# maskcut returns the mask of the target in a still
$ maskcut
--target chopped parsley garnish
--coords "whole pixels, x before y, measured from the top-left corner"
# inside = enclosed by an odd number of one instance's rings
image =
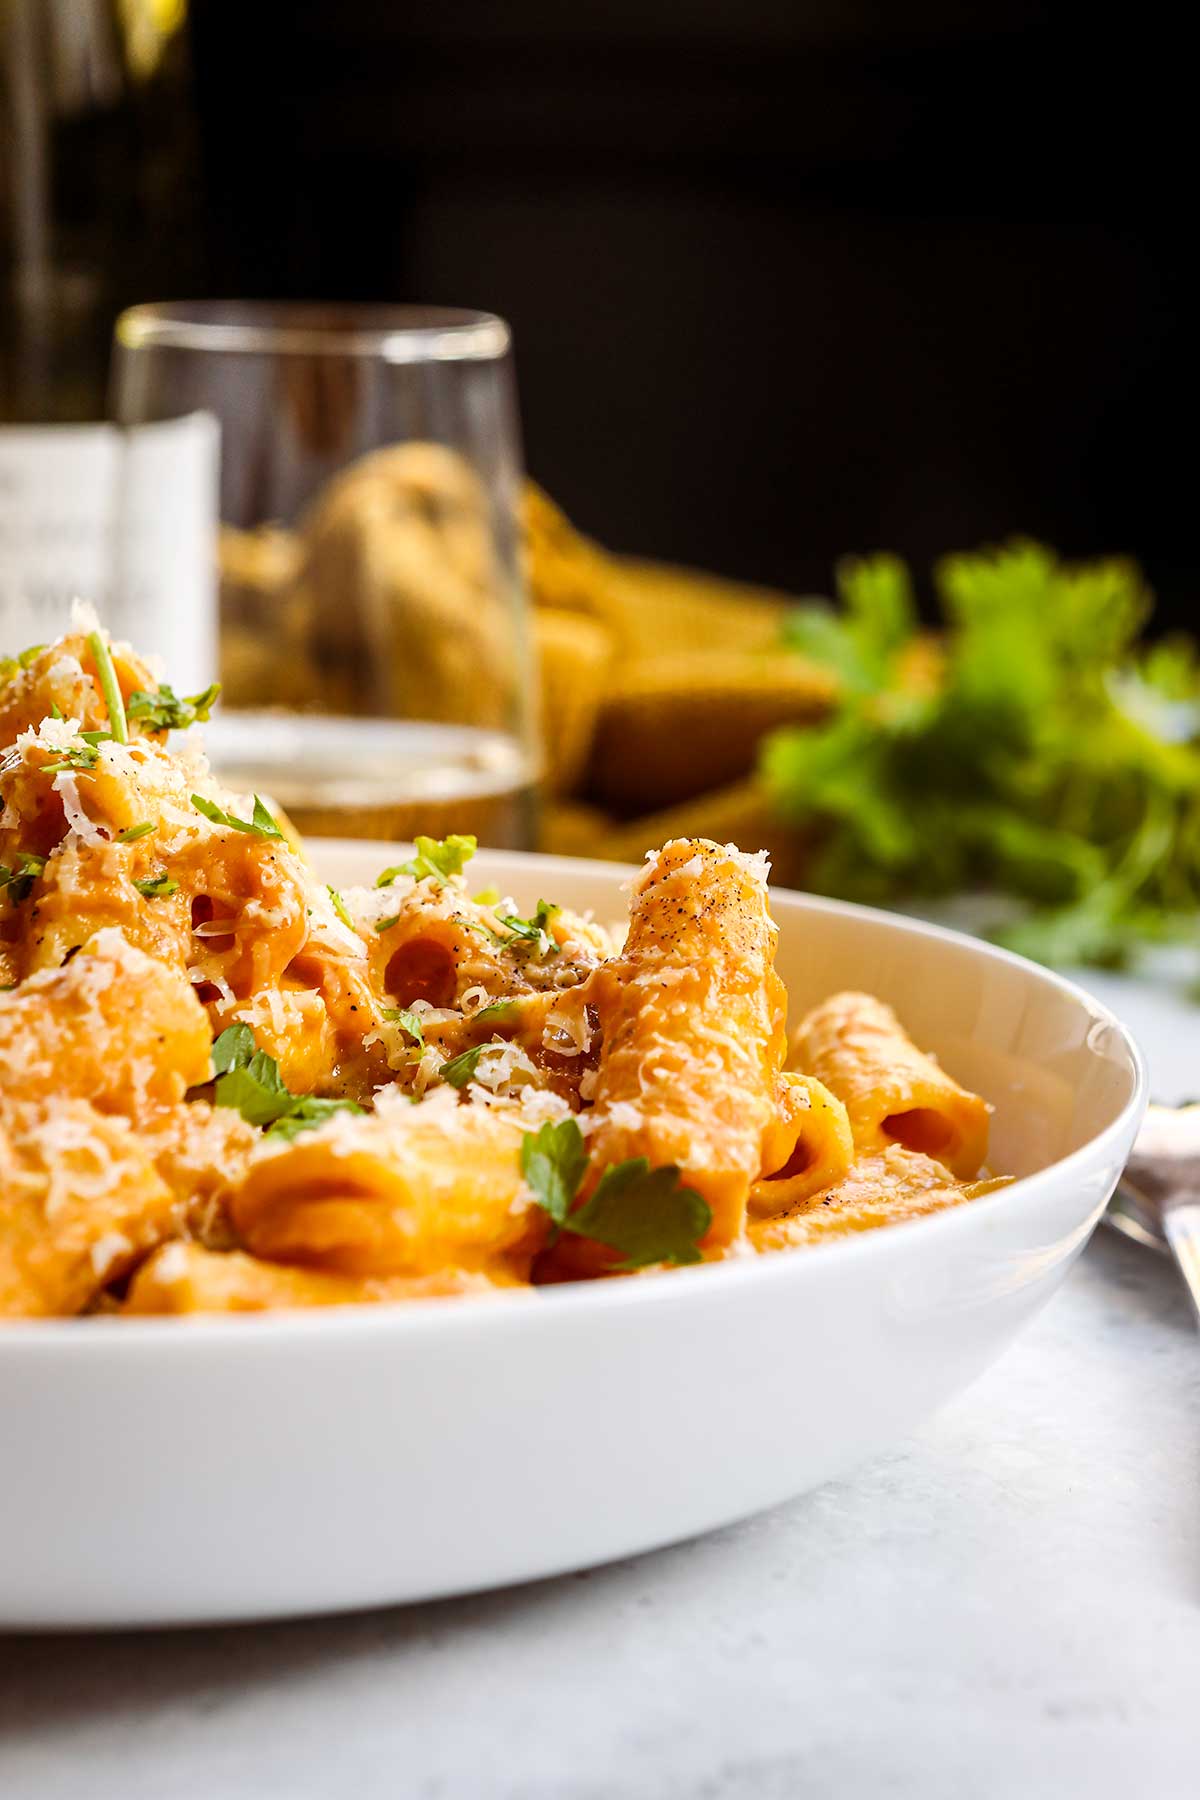
[[[125,708],[112,659],[110,647],[99,629],[88,633],[87,642],[95,665],[108,716],[113,740],[120,744],[128,744],[128,732]]]
[[[623,1260],[616,1266],[627,1271],[659,1262],[690,1264],[703,1260],[698,1245],[711,1223],[711,1210],[699,1194],[681,1184],[678,1167],[670,1164],[652,1170],[644,1156],[609,1167],[584,1205],[571,1210],[588,1166],[588,1155],[578,1123],[571,1117],[556,1124],[545,1123],[538,1132],[523,1135],[520,1164],[525,1181],[558,1230],[595,1240],[616,1251]]]
[[[0,684],[4,684],[28,668],[38,655],[49,646],[42,644],[36,644],[27,648],[13,656],[0,656]]]
[[[45,870],[47,858],[23,851],[17,853],[17,867],[0,864],[0,890],[7,890],[13,904],[20,904],[28,895],[35,881]]]
[[[375,932],[382,934],[399,922],[400,914],[395,913],[377,921],[374,927]]]
[[[213,823],[244,833],[266,839],[285,841],[279,826],[260,796],[255,794],[251,821],[244,821],[230,815],[214,802],[202,796],[193,794],[191,800],[193,807]]]
[[[327,890],[337,918],[348,928],[353,931],[354,925],[341,893],[331,885],[327,885]]]
[[[420,1049],[424,1049],[425,1041],[419,1014],[409,1008],[384,1008],[381,1013],[382,1019],[389,1023],[398,1024]]]
[[[133,843],[154,832],[156,828],[154,821],[143,821],[126,829],[118,834],[115,841],[119,843]]]
[[[697,1192],[681,1184],[678,1168],[672,1164],[652,1169],[646,1157],[638,1157],[609,1168],[586,1203],[566,1220],[566,1228],[619,1250],[623,1259],[620,1267],[632,1269],[661,1261],[689,1265],[703,1260],[697,1244],[711,1225],[711,1209]]]
[[[306,1096],[297,1100],[290,1111],[279,1117],[268,1127],[267,1135],[291,1140],[304,1131],[320,1126],[337,1113],[363,1114],[363,1108],[351,1101]]]
[[[54,759],[42,765],[42,774],[54,774],[62,770],[89,771],[95,768],[99,759],[99,753],[95,742],[85,741],[81,745],[68,747],[57,753]],[[109,741],[110,733],[96,734],[97,742]],[[85,738],[93,734],[79,734]]]
[[[200,693],[186,697],[178,697],[167,683],[161,683],[156,691],[136,690],[130,696],[127,708],[128,718],[145,725],[150,731],[190,728],[194,723],[207,721],[221,690],[221,683],[214,683]]]
[[[336,1112],[360,1113],[364,1110],[354,1102],[291,1094],[284,1084],[274,1059],[266,1052],[256,1048],[252,1029],[242,1021],[221,1032],[212,1045],[215,1103],[238,1110],[249,1124],[269,1127],[272,1133],[290,1138],[307,1129],[315,1128]]]
[[[216,1080],[214,1096],[216,1104],[236,1109],[248,1123],[258,1126],[269,1125],[293,1109],[295,1098],[286,1088],[279,1074],[277,1064],[266,1052],[256,1051],[246,1064],[235,1066]]]
[[[525,1133],[521,1149],[521,1168],[525,1181],[533,1191],[538,1203],[549,1215],[556,1226],[563,1226],[587,1168],[589,1157],[580,1128],[572,1117],[557,1123],[544,1123],[537,1133]]]
[[[520,1015],[517,1003],[512,1000],[499,1000],[488,1004],[478,1012],[472,1015],[468,1022],[472,1025],[488,1022],[497,1024],[514,1023]]]
[[[385,869],[377,879],[376,886],[381,887],[392,885],[397,875],[407,875],[418,881],[429,879],[442,886],[454,876],[460,874],[477,849],[477,838],[472,835],[451,834],[441,841],[419,834],[414,840],[416,855],[408,862]]]
[[[479,1045],[458,1054],[444,1063],[439,1072],[440,1078],[455,1088],[461,1089],[474,1077],[479,1060],[487,1045]]]
[[[232,1069],[245,1067],[255,1052],[255,1043],[252,1028],[242,1021],[224,1029],[214,1041],[212,1048],[212,1063],[214,1076],[218,1077]]]
[[[179,883],[164,872],[156,877],[137,879],[133,882],[134,887],[146,898],[167,897],[179,891]]]
[[[508,936],[495,939],[500,944],[512,944],[514,940],[537,946],[539,954],[548,955],[558,954],[561,948],[549,937],[548,928],[550,920],[561,908],[556,904],[539,899],[535,913],[527,919],[512,915],[498,915],[498,923],[504,928]]]

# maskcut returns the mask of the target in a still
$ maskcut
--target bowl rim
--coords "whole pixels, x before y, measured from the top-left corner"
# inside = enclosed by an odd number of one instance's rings
[[[208,1354],[195,1346],[285,1345],[321,1334],[340,1343],[368,1336],[528,1329],[532,1320],[553,1320],[563,1309],[582,1318],[644,1305],[695,1304],[744,1285],[817,1279],[832,1258],[844,1264],[884,1256],[920,1241],[948,1243],[1004,1210],[1035,1208],[1048,1189],[1104,1159],[1146,1108],[1148,1085],[1145,1058],[1133,1034],[1109,1008],[1069,978],[1002,947],[932,921],[783,887],[772,887],[771,895],[817,915],[860,917],[910,937],[955,945],[973,955],[1017,969],[1026,978],[1060,991],[1096,1024],[1112,1032],[1133,1077],[1130,1094],[1115,1117],[1094,1137],[1059,1159],[970,1204],[806,1247],[801,1253],[750,1254],[682,1269],[648,1271],[629,1278],[570,1282],[543,1287],[468,1296],[469,1304],[448,1305],[444,1297],[279,1312],[131,1318],[98,1316],[0,1321],[0,1356],[106,1349],[136,1355],[143,1344],[187,1346],[171,1354]],[[530,852],[480,849],[479,861],[516,862],[534,872],[560,870],[603,879],[617,891],[638,871],[635,865]],[[387,859],[404,845],[383,841],[316,837],[306,841],[310,851],[363,853],[368,847]]]

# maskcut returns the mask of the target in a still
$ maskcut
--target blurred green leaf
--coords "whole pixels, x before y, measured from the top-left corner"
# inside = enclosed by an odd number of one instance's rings
[[[922,648],[909,573],[894,556],[847,560],[836,571],[840,606],[811,602],[789,616],[785,640],[835,672],[841,696],[833,717],[817,729],[786,728],[766,738],[760,772],[779,816],[800,828],[811,848],[810,883],[821,890],[874,900],[987,886],[1022,896],[1034,909],[1003,936],[1046,961],[1114,963],[1164,936],[1200,935],[1200,655],[1187,637],[1140,645],[1151,601],[1136,565],[1120,558],[1069,565],[1039,543],[1019,539],[997,548],[944,558],[934,573],[945,624],[938,679],[915,676]]]

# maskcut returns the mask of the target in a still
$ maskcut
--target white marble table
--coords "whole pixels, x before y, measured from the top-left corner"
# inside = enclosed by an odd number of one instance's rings
[[[1044,1314],[997,1367],[920,1432],[848,1479],[708,1539],[601,1570],[481,1597],[322,1622],[173,1634],[0,1639],[0,1794],[7,1800],[281,1800],[503,1797],[507,1800],[780,1800],[794,1796],[916,1799],[1195,1800],[1200,1784],[1200,1348],[1187,1302],[1168,1264],[1102,1231]],[[1141,989],[1118,995],[1149,1046],[1156,1089],[1167,1099],[1199,1087],[1200,1012]]]

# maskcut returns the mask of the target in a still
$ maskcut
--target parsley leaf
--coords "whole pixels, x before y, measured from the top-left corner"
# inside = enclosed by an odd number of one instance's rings
[[[711,1210],[699,1194],[681,1184],[678,1168],[672,1165],[651,1169],[647,1158],[639,1157],[608,1168],[588,1201],[565,1221],[565,1229],[601,1242],[622,1254],[621,1269],[633,1269],[659,1262],[689,1264],[703,1261],[698,1243],[711,1224]]]
[[[517,1022],[520,1010],[515,1000],[499,1000],[488,1004],[478,1012],[472,1015],[468,1022],[473,1026],[485,1022],[492,1022],[496,1024],[511,1024]]]
[[[586,1173],[588,1156],[578,1124],[571,1118],[524,1135],[521,1153],[521,1170],[537,1201],[561,1230],[601,1242],[622,1256],[618,1268],[629,1270],[660,1262],[688,1264],[703,1260],[698,1245],[711,1223],[711,1210],[699,1194],[681,1184],[677,1167],[670,1165],[652,1169],[645,1157],[631,1159],[606,1170],[589,1199],[574,1211],[570,1210]]]
[[[888,672],[892,658],[910,640],[916,628],[917,616],[908,570],[898,557],[882,555],[865,559],[846,558],[837,567],[837,581],[843,609],[839,612],[826,602],[814,601],[796,608],[785,625],[785,642],[791,647],[834,671],[847,691],[868,692],[877,688]]]
[[[200,693],[187,697],[177,697],[169,684],[161,683],[155,691],[135,690],[130,696],[127,706],[128,718],[145,725],[151,732],[174,729],[187,729],[195,723],[208,721],[213,706],[221,692],[221,683],[214,683]]]
[[[376,885],[381,887],[391,885],[399,874],[409,875],[418,881],[429,879],[442,886],[454,876],[460,874],[477,849],[476,836],[464,834],[451,834],[441,841],[419,834],[414,840],[417,854],[407,862],[385,869],[377,879]]]
[[[384,1008],[380,1015],[386,1022],[398,1024],[420,1049],[426,1045],[419,1015],[410,1008]]]
[[[215,1077],[233,1069],[246,1067],[255,1051],[255,1043],[252,1028],[244,1022],[238,1022],[222,1031],[214,1041],[212,1048],[212,1064]]]
[[[352,1101],[321,1098],[310,1096],[297,1100],[289,1111],[269,1125],[265,1135],[291,1140],[304,1131],[317,1128],[337,1113],[363,1114],[364,1109]]]
[[[6,890],[14,905],[19,904],[27,898],[35,881],[45,870],[47,858],[24,851],[17,853],[17,867],[0,864],[0,890]]]
[[[458,1054],[444,1063],[439,1070],[440,1079],[461,1090],[473,1077],[480,1058],[487,1045],[479,1045]]]
[[[514,915],[498,915],[498,922],[509,935],[496,941],[511,944],[513,940],[525,941],[536,946],[540,955],[551,955],[560,953],[560,948],[548,935],[549,920],[561,909],[557,904],[539,899],[535,913],[527,920]]]
[[[259,795],[255,795],[251,821],[244,821],[230,815],[214,802],[202,796],[192,794],[191,799],[192,806],[213,823],[244,833],[266,839],[277,839],[284,841],[283,834],[274,818]]]
[[[558,1226],[563,1226],[587,1167],[588,1155],[578,1123],[572,1116],[557,1123],[545,1122],[537,1132],[524,1134],[521,1150],[521,1171],[526,1182],[534,1193],[538,1203]]]
[[[217,1079],[214,1096],[216,1104],[236,1109],[249,1124],[261,1126],[270,1124],[292,1110],[296,1099],[286,1088],[279,1074],[277,1064],[266,1052],[257,1051],[245,1067],[236,1067]]]
[[[124,703],[117,679],[109,645],[101,631],[95,630],[88,634],[87,641],[96,670],[109,719],[112,737],[119,744],[128,744],[127,722]]]
[[[109,741],[110,733],[88,734],[80,733],[84,741],[78,746],[70,746],[58,752],[54,758],[41,766],[42,774],[54,774],[64,769],[89,771],[95,768],[99,759],[99,753],[95,742],[86,741],[94,736],[98,742]]]
[[[179,891],[179,883],[164,872],[158,876],[134,880],[133,885],[145,898],[166,897]]]
[[[268,1127],[277,1134],[291,1137],[304,1130],[315,1128],[339,1110],[359,1114],[364,1110],[354,1102],[291,1094],[283,1082],[276,1063],[265,1051],[256,1049],[252,1029],[242,1021],[224,1030],[213,1043],[212,1059],[215,1082],[214,1097],[216,1104],[237,1109],[249,1124]]]

